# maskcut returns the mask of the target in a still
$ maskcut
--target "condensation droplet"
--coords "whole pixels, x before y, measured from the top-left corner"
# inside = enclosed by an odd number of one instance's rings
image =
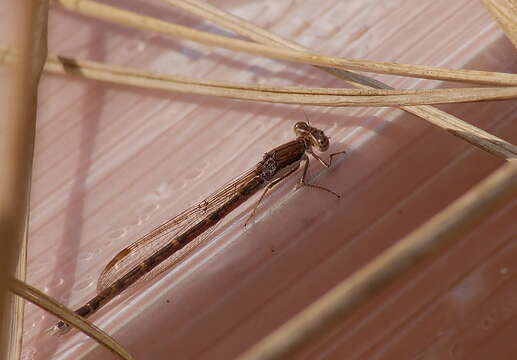
[[[175,190],[181,190],[185,188],[187,183],[185,181],[181,180],[177,182],[174,185]]]
[[[161,183],[156,190],[151,193],[144,196],[144,200],[153,201],[157,201],[170,197],[172,192],[172,188],[170,184],[168,183]]]
[[[506,267],[501,267],[499,271],[501,275],[504,275],[508,273],[508,268]]]
[[[142,224],[142,220],[139,216],[136,220],[136,221],[130,223],[130,228],[137,226],[140,226]]]
[[[65,281],[64,278],[61,277],[54,279],[46,286],[50,289],[59,287],[63,285]]]
[[[187,173],[184,178],[188,180],[194,180],[199,178],[202,173],[203,172],[198,169],[193,169]]]
[[[166,198],[171,193],[171,189],[170,184],[166,183],[162,183],[157,189],[155,192],[161,197],[159,198]]]
[[[95,255],[91,252],[81,252],[78,257],[78,260],[81,262],[86,262],[91,260],[94,256]]]
[[[143,207],[141,211],[142,211],[142,214],[151,214],[157,211],[160,207],[161,206],[157,203],[152,203]]]
[[[119,239],[123,237],[127,234],[127,229],[123,228],[122,229],[118,229],[110,231],[108,235],[109,238],[114,239]]]

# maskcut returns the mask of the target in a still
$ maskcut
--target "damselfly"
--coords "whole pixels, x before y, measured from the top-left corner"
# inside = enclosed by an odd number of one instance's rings
[[[304,122],[299,122],[294,125],[296,139],[279,146],[264,154],[263,159],[254,167],[216,191],[204,200],[157,227],[152,231],[118,253],[106,266],[99,277],[96,296],[75,311],[79,316],[87,317],[93,314],[115,297],[136,283],[150,280],[182,259],[185,255],[202,242],[219,221],[261,189],[264,189],[248,220],[253,216],[258,206],[266,194],[272,187],[298,170],[302,161],[304,162],[299,185],[320,189],[328,192],[339,198],[339,195],[330,190],[320,186],[306,183],[306,178],[310,154],[324,166],[330,167],[333,157],[341,152],[331,154],[328,163],[315,153],[313,147],[322,153],[329,149],[329,139],[322,130],[315,128]],[[60,321],[52,328],[60,334],[70,328],[67,323]]]

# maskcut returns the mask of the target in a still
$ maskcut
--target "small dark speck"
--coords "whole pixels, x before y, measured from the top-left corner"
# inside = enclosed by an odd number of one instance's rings
[[[271,251],[271,253],[275,253],[275,249],[272,248]]]
[[[170,303],[170,300],[168,299],[166,299],[166,303]]]

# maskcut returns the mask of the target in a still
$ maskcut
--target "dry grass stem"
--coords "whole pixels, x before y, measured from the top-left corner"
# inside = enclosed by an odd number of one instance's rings
[[[17,295],[28,301],[53,314],[81,331],[92,338],[123,359],[132,360],[133,358],[127,351],[112,338],[89,322],[57,302],[42,292],[35,288],[17,279],[13,278],[10,283],[10,290]]]
[[[268,360],[289,358],[306,343],[326,334],[332,326],[340,323],[360,305],[424,258],[429,256],[457,241],[490,213],[513,200],[517,192],[517,161],[513,160],[507,163],[424,224],[359,270],[249,350],[238,360]]]
[[[487,85],[510,86],[517,86],[517,75],[513,74],[460,69],[451,69],[421,65],[401,64],[397,63],[327,56],[307,51],[294,50],[259,44],[243,40],[236,39],[201,31],[184,26],[160,20],[115,7],[106,5],[90,0],[55,0],[53,1],[68,9],[90,16],[140,29],[152,31],[205,44],[272,58],[280,59],[315,65],[326,66],[383,74],[396,75],[437,80],[464,82]]]
[[[5,112],[0,122],[0,216],[1,247],[0,251],[1,277],[0,281],[1,299],[0,303],[1,333],[0,358],[19,359],[21,355],[24,301],[7,292],[9,277],[14,276],[24,279],[26,275],[27,247],[27,234],[29,210],[30,181],[32,172],[33,152],[36,119],[37,89],[47,50],[46,43],[48,2],[44,0],[36,2],[12,2],[10,16],[14,17],[11,39],[13,46],[20,55],[21,61],[14,65],[3,79],[1,107]]]
[[[503,159],[512,159],[517,157],[517,147],[452,115],[433,107],[426,105],[419,106],[400,106],[402,110],[413,114],[490,153]],[[162,0],[222,26],[254,41],[273,46],[281,46],[300,51],[307,50],[298,44],[271,33],[245,20],[221,10],[207,3],[196,0]],[[353,72],[331,67],[317,67],[360,88],[369,88],[390,89],[391,87],[377,80]]]
[[[508,37],[511,40],[515,47],[517,47],[517,2],[514,0],[481,0],[482,2],[496,20]]]
[[[517,87],[484,88],[446,89],[416,90],[364,89],[278,87],[256,84],[230,83],[141,71],[126,67],[109,65],[92,61],[66,58],[61,56],[50,55],[45,65],[45,71],[57,74],[72,74],[83,78],[119,84],[201,95],[219,96],[236,99],[291,104],[303,104],[317,106],[394,106],[424,104],[437,104],[507,99],[517,98]],[[0,49],[0,62],[14,62],[14,56],[8,54],[6,50]]]

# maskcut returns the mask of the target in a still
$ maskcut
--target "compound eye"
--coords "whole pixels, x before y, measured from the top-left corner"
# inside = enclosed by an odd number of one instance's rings
[[[328,138],[325,137],[324,139],[320,139],[319,144],[319,148],[320,146],[321,151],[325,151],[327,150],[329,146],[329,142]]]
[[[314,140],[316,140],[314,145],[316,145],[320,151],[325,151],[328,149],[329,145],[329,140],[322,131],[318,131],[318,132],[314,134]]]
[[[307,123],[300,121],[301,122],[297,122],[294,126],[294,130],[296,134],[300,136],[307,133],[309,130],[309,126]]]
[[[304,130],[308,130],[308,124],[305,122],[302,121],[298,122],[294,125],[295,129]]]

